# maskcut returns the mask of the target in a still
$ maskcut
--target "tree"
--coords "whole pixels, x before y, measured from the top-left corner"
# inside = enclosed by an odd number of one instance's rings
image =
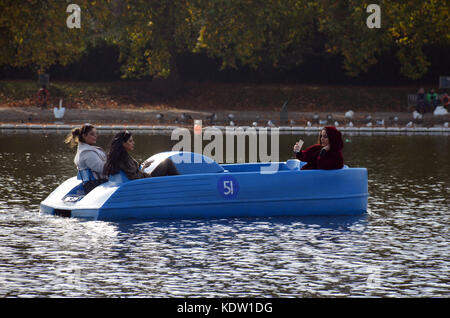
[[[113,26],[112,41],[119,46],[121,53],[120,59],[125,62],[122,70],[125,77],[139,78],[148,75],[168,79],[169,83],[176,91],[179,87],[180,83],[176,62],[176,58],[179,53],[188,51],[193,49],[198,33],[192,18],[194,7],[186,0],[155,0],[151,1],[143,0],[119,0],[114,3],[116,8]]]
[[[417,79],[423,76],[428,69],[429,64],[423,51],[424,46],[434,44],[450,45],[450,39],[448,28],[448,1],[428,0],[399,1],[391,0],[385,0],[379,1],[382,16],[381,29],[369,29],[366,25],[367,14],[366,9],[371,1],[363,0],[350,0],[342,1],[320,0],[318,4],[320,8],[318,17],[320,24],[320,30],[327,38],[326,48],[329,53],[342,55],[344,59],[344,67],[350,75],[355,76],[368,70],[370,66],[376,64],[381,53],[388,51],[395,53],[401,65],[401,73],[409,78]]]
[[[222,69],[228,67],[237,68],[242,65],[247,65],[256,68],[262,64],[270,64],[277,68],[288,68],[301,64],[305,54],[312,52],[317,43],[314,21],[316,9],[314,2],[301,0],[288,0],[284,1],[270,0],[224,0],[208,1],[196,1],[198,8],[195,12],[199,14],[194,18],[201,26],[195,52],[204,51],[211,56],[220,58],[222,62]]]
[[[366,23],[368,15],[365,8],[369,5],[366,1],[356,0],[341,1],[321,0],[318,3],[318,16],[319,30],[323,33],[326,38],[325,51],[330,54],[335,54],[343,56],[344,68],[350,76],[357,76],[362,72],[366,72],[370,66],[377,63],[377,58],[381,53],[389,48],[389,38],[383,30],[383,28],[377,29],[368,28]],[[385,19],[383,14],[383,23],[386,23]]]
[[[405,2],[391,0],[386,5],[386,14],[389,16],[391,23],[386,26],[387,31],[391,37],[393,45],[397,48],[396,54],[401,64],[401,73],[404,75],[413,79],[420,79],[426,72],[430,65],[423,51],[424,47],[434,44],[438,44],[448,48],[450,44],[450,36],[448,22],[450,20],[448,8],[450,4],[448,0],[428,0],[426,1],[416,0]],[[442,52],[448,55],[450,52]]]
[[[123,63],[123,77],[140,78],[147,76],[166,78],[169,85],[176,90],[180,84],[176,61],[178,54],[189,52],[205,52],[210,56],[221,60],[223,68],[249,66],[255,68],[268,65],[278,69],[289,69],[301,64],[310,55],[337,55],[343,57],[343,66],[351,76],[356,76],[378,62],[379,56],[385,52],[391,52],[396,55],[401,65],[401,73],[416,80],[425,74],[429,65],[423,49],[432,44],[450,45],[450,37],[448,31],[448,0],[414,0],[406,2],[393,0],[378,0],[381,11],[381,28],[369,29],[366,24],[368,0],[281,0],[76,0],[82,11],[82,25],[80,29],[69,29],[66,25],[67,14],[66,8],[70,1],[39,0],[1,0],[0,5],[0,64],[15,66],[30,66],[42,71],[54,64],[66,65],[76,60],[99,40],[116,45],[120,50],[120,59]]]
[[[85,51],[87,43],[94,39],[101,29],[100,22],[104,13],[101,6],[95,1],[82,0],[76,1],[83,7],[82,16],[84,26],[80,29],[68,29],[66,22],[68,15],[66,11],[67,3],[62,1],[29,0],[25,1],[3,0],[0,4],[0,10],[2,14],[0,18],[0,64],[5,64],[17,67],[29,66],[43,73],[52,65],[57,64],[65,65],[76,60]]]

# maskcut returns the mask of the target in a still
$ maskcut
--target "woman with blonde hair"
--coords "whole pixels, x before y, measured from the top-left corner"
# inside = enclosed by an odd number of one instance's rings
[[[75,128],[68,134],[64,142],[73,148],[77,147],[77,152],[74,159],[74,162],[78,170],[81,171],[89,169],[92,173],[93,180],[84,180],[83,184],[86,194],[98,185],[107,181],[106,177],[103,173],[104,166],[106,161],[106,155],[102,148],[96,146],[97,136],[96,128],[90,124],[85,124],[80,127]]]

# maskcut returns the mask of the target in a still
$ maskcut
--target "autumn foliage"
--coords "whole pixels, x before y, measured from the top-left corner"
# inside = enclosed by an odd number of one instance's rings
[[[31,66],[42,72],[56,64],[67,65],[85,53],[87,47],[105,41],[120,48],[120,59],[123,63],[122,73],[124,77],[137,78],[148,75],[170,79],[174,84],[179,80],[175,61],[178,54],[187,52],[204,53],[221,60],[222,68],[239,68],[243,66],[257,68],[267,65],[282,69],[289,69],[305,62],[305,57],[312,55],[343,56],[343,67],[349,75],[356,76],[378,62],[380,55],[387,51],[394,53],[401,65],[401,73],[409,78],[420,79],[431,65],[423,49],[429,45],[442,45],[448,48],[450,41],[448,29],[449,14],[448,1],[434,0],[414,0],[410,1],[382,0],[377,2],[381,9],[381,28],[370,29],[366,26],[368,0],[348,0],[344,1],[324,0],[309,1],[305,0],[140,0],[76,0],[81,10],[81,29],[69,29],[66,25],[68,1],[32,0],[22,1],[4,0],[0,3],[0,64],[15,66]]]

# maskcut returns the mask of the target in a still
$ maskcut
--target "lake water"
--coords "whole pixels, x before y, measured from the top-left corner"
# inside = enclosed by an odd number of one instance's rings
[[[62,143],[66,133],[18,132],[0,131],[0,296],[43,297],[55,296],[112,297],[337,297],[341,296],[400,297],[450,297],[450,233],[449,189],[450,179],[450,137],[445,135],[345,136],[344,158],[349,166],[368,168],[369,188],[368,214],[356,217],[303,217],[132,221],[124,222],[82,221],[39,214],[39,203],[64,180],[75,174],[73,159],[75,152]],[[167,135],[151,135],[147,133],[137,133],[135,158],[142,160],[154,153],[170,149],[176,143]],[[303,138],[306,146],[314,143],[316,136],[282,135],[280,141],[280,160],[290,159],[292,146],[298,138]],[[113,133],[101,132],[97,143],[105,149]]]

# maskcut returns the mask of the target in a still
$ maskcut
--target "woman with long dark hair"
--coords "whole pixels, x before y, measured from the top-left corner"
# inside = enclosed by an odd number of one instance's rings
[[[327,126],[322,129],[320,133],[318,143],[309,147],[305,150],[300,150],[300,147],[297,142],[294,146],[294,150],[297,159],[307,163],[302,168],[302,170],[315,169],[325,169],[323,170],[339,169],[343,168],[344,162],[342,151],[343,145],[342,135],[334,126]]]
[[[152,163],[150,162],[144,162],[141,166],[135,159],[130,156],[129,152],[134,150],[135,143],[132,134],[127,131],[123,131],[116,134],[111,144],[106,163],[104,167],[104,175],[112,175],[117,173],[121,170],[123,171],[129,180],[152,177],[172,175],[178,175],[179,173],[177,169],[171,160],[167,159],[158,165],[150,174],[142,171]]]

